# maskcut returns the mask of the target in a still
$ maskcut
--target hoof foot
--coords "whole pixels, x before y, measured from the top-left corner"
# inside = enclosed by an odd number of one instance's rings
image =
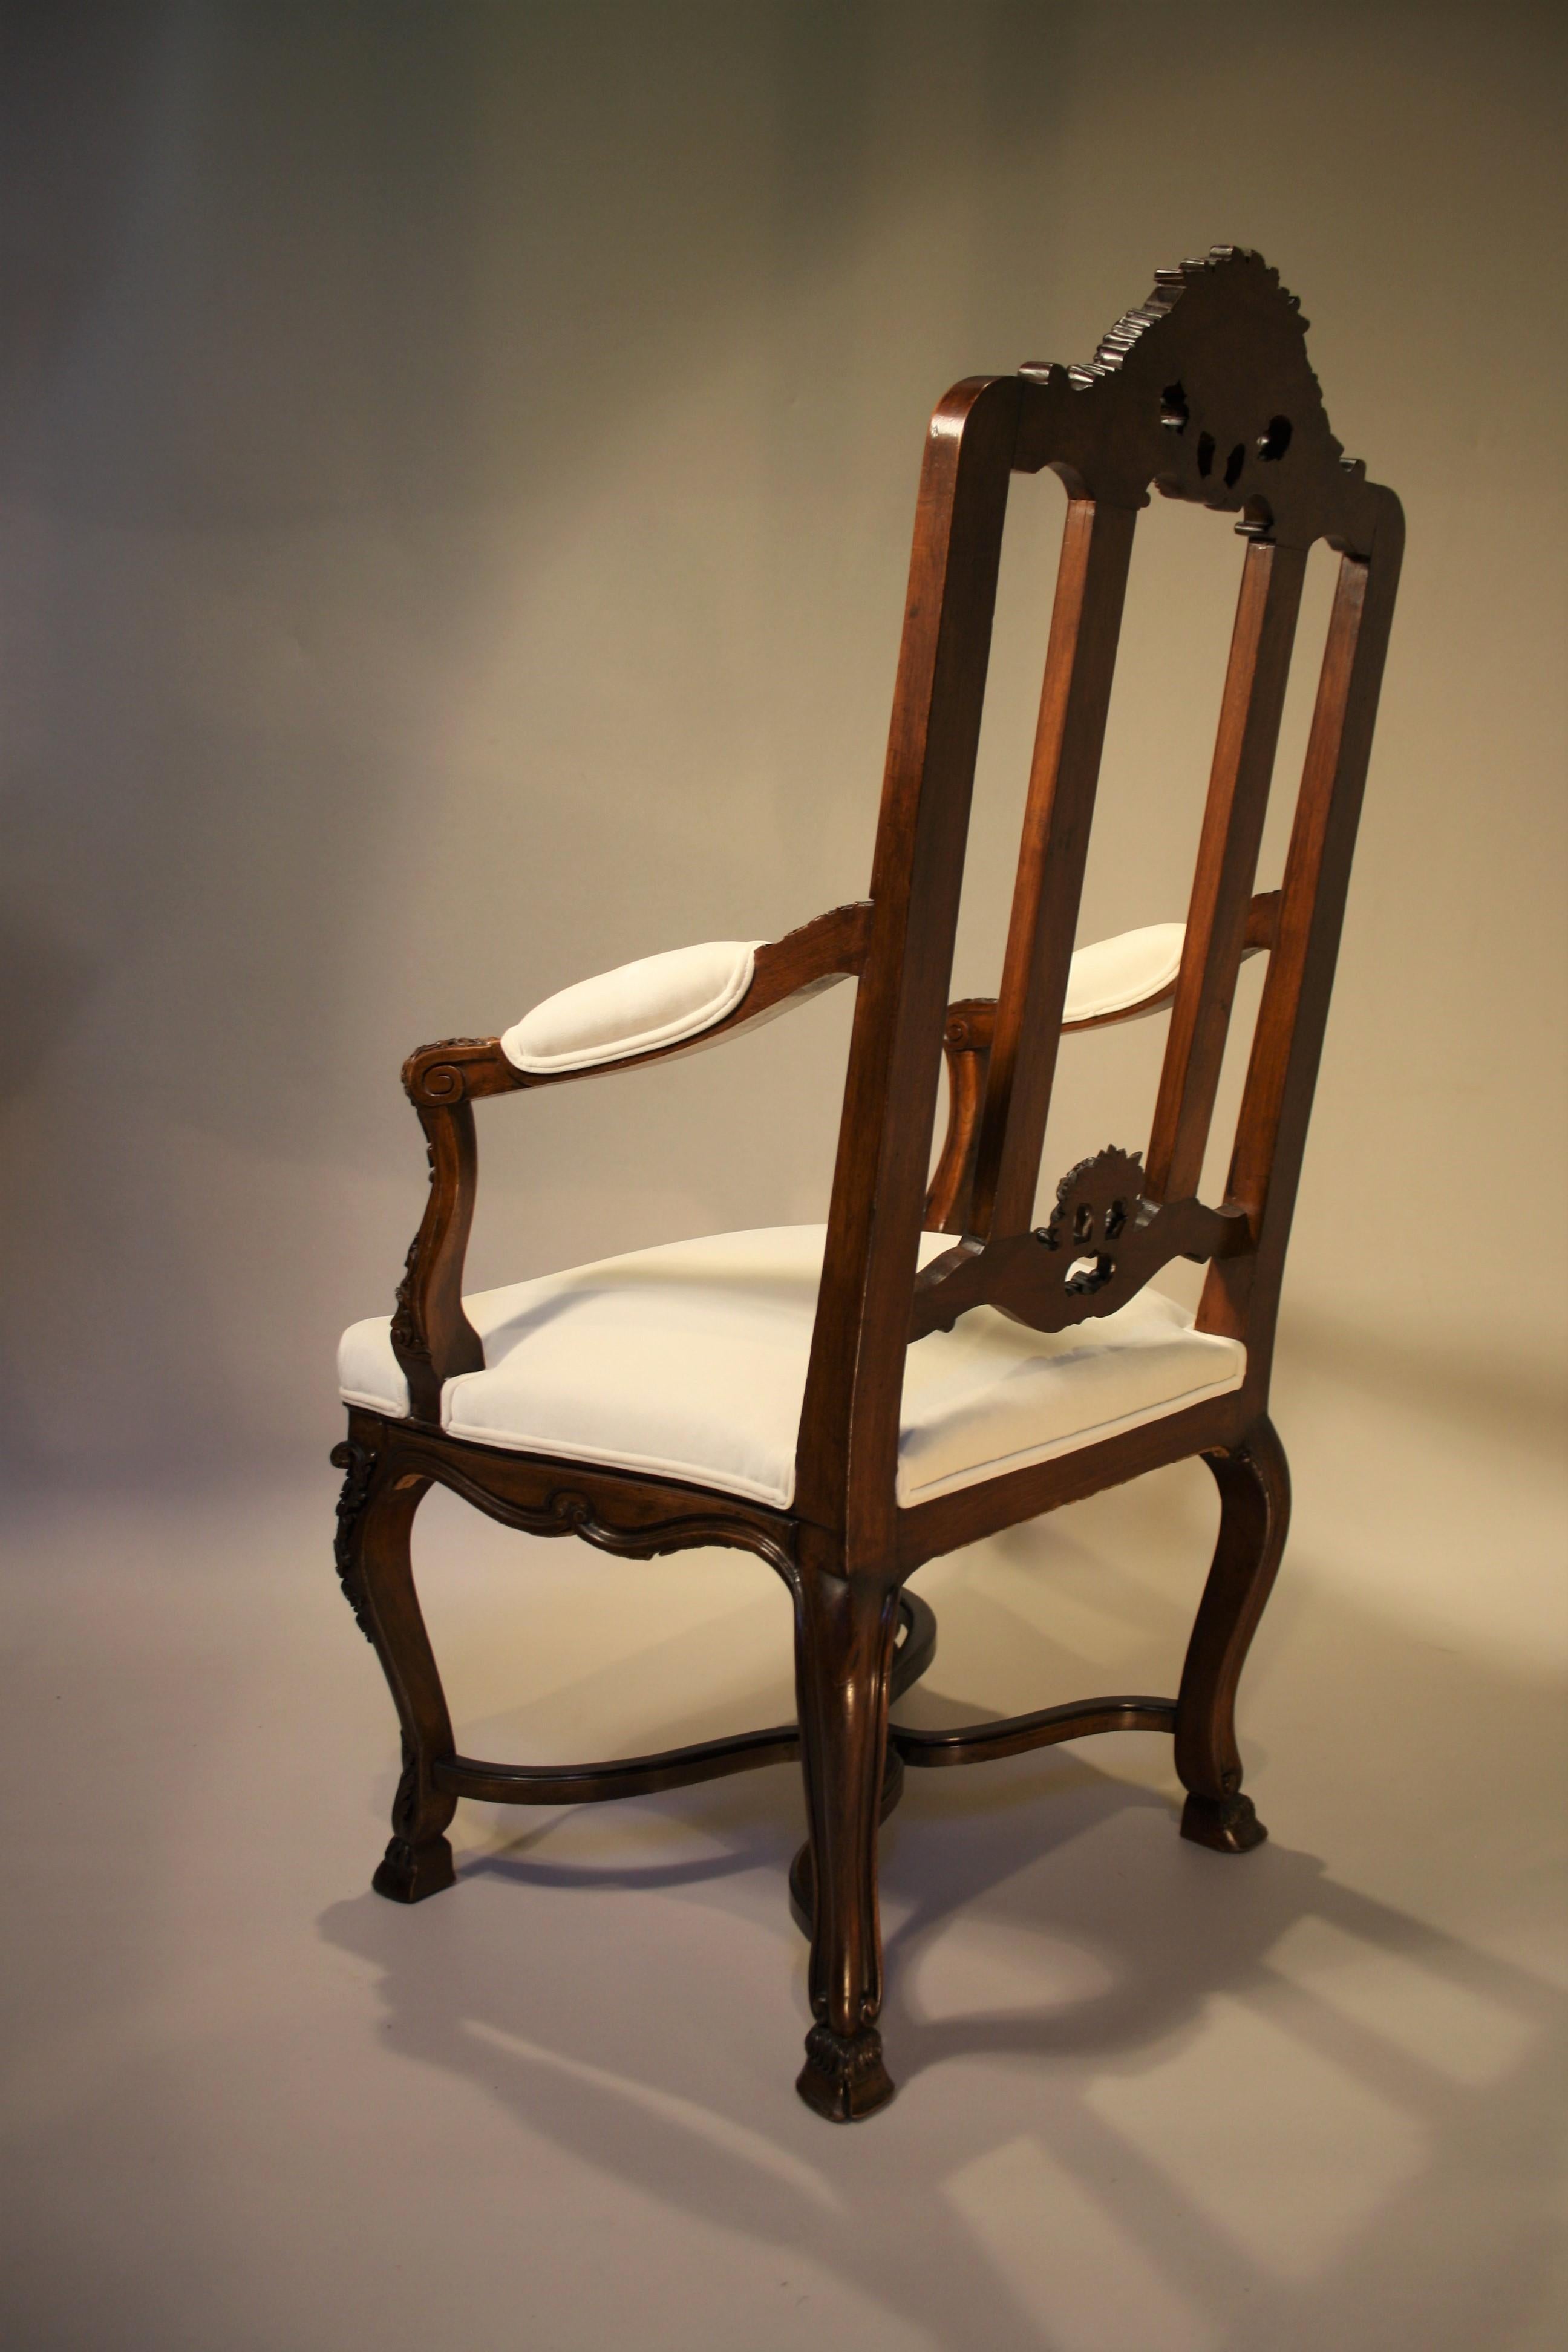
[[[1181,1836],[1220,1853],[1239,1853],[1253,1850],[1266,1840],[1268,1832],[1258,1818],[1251,1799],[1237,1792],[1217,1801],[1190,1793],[1185,1801],[1181,1826]]]
[[[797,2092],[805,2104],[825,2118],[840,2124],[863,2119],[888,2104],[896,2090],[883,2065],[880,2034],[869,2027],[852,2038],[843,2038],[818,2023],[806,2037],[806,2063],[796,2082]]]
[[[450,1844],[445,1837],[437,1837],[416,1846],[395,1836],[373,1878],[373,1891],[390,1900],[405,1904],[416,1904],[455,1885],[456,1877]]]

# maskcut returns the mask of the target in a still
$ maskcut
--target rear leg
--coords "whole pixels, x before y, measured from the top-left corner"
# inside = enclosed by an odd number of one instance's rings
[[[842,1576],[807,1563],[796,1589],[796,1673],[802,1763],[810,1832],[812,1944],[809,1977],[814,2025],[806,2039],[806,2063],[795,2084],[802,2100],[829,2121],[852,2122],[875,2112],[893,2096],[877,2026],[883,1987],[877,1882],[877,1840],[882,1792],[892,1660],[899,1616],[897,1586],[872,1575]]]
[[[1220,1852],[1243,1853],[1261,1843],[1268,1833],[1241,1787],[1242,1768],[1235,1733],[1235,1706],[1241,1671],[1278,1570],[1290,1516],[1289,1477],[1285,1454],[1270,1422],[1263,1417],[1235,1449],[1204,1456],[1221,1492],[1222,1514],[1215,1557],[1191,1635],[1179,1693],[1175,1735],[1175,1767],[1188,1793],[1182,1820],[1182,1835]]]
[[[889,1683],[889,1704],[903,1696],[928,1670],[937,1652],[936,1617],[927,1602],[905,1589],[898,1600],[900,1632]],[[802,1933],[810,1942],[814,1932],[815,1893],[810,1838],[795,1853],[787,1877],[791,1914]],[[879,1822],[885,1822],[901,1800],[905,1784],[905,1762],[889,1739],[885,1751],[879,1813]]]

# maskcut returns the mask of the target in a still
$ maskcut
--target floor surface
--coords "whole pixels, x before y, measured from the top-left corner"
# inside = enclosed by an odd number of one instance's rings
[[[236,1495],[89,1498],[13,1512],[9,1525],[3,2339],[12,2352],[374,2352],[859,2347],[859,2352],[1545,2352],[1568,2337],[1563,2267],[1564,1616],[1561,1506],[1528,1411],[1478,1415],[1415,1368],[1370,1367],[1364,1395],[1321,1370],[1305,1340],[1276,1404],[1297,1477],[1296,1532],[1242,1692],[1242,1746],[1270,1843],[1242,1859],[1182,1843],[1167,1741],[1128,1734],[963,1772],[916,1774],[883,1843],[892,2108],[860,2128],[832,2129],[796,2102],[806,1958],[783,1890],[803,1811],[792,1769],[576,1812],[461,1811],[458,1888],[411,1911],[369,1893],[397,1766],[390,1705],[330,1569],[333,1474]],[[434,1496],[417,1531],[429,1610],[466,1751],[530,1760],[628,1752],[790,1715],[786,1599],[760,1564],[721,1553],[639,1565],[510,1535]],[[942,1624],[938,1662],[901,1712],[930,1722],[1116,1689],[1173,1689],[1215,1518],[1207,1475],[1187,1465],[921,1571]]]

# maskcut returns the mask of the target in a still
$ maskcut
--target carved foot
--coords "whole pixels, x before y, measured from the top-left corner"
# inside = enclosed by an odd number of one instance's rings
[[[827,2120],[843,2123],[863,2119],[887,2105],[896,2090],[883,2065],[880,2034],[869,2027],[846,2039],[819,2022],[805,2038],[806,2063],[796,2082],[797,2093],[806,2105]]]
[[[411,1906],[450,1887],[457,1882],[450,1843],[442,1835],[416,1845],[397,1836],[392,1839],[372,1881],[374,1891],[390,1900]]]
[[[1220,1853],[1239,1853],[1252,1850],[1267,1840],[1267,1828],[1258,1821],[1251,1798],[1236,1792],[1216,1801],[1189,1793],[1184,1805],[1181,1826],[1181,1836]]]

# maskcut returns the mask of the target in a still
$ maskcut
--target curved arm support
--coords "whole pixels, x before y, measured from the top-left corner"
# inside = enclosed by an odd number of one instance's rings
[[[479,1098],[639,1066],[703,1050],[737,1033],[766,1023],[861,969],[869,935],[872,903],[861,900],[837,908],[756,952],[751,986],[729,1015],[696,1037],[617,1061],[550,1074],[526,1074],[506,1059],[498,1037],[448,1039],[420,1048],[403,1065],[403,1083],[426,1137],[431,1187],[424,1216],[408,1251],[392,1325],[393,1350],[408,1381],[412,1417],[439,1426],[441,1386],[451,1377],[484,1367],[483,1346],[462,1309],[463,1268],[477,1193],[477,1144],[472,1105]]]
[[[942,1153],[928,1189],[923,1222],[925,1230],[963,1234],[970,1222],[975,1161],[984,1102],[996,1006],[995,999],[964,999],[949,1005],[943,1039],[949,1089],[949,1119]]]
[[[468,1319],[462,1303],[462,1276],[477,1192],[477,1139],[471,1103],[460,1095],[452,1104],[417,1106],[426,1141],[431,1182],[424,1217],[407,1253],[391,1325],[392,1348],[408,1383],[411,1415],[416,1420],[439,1426],[441,1389],[445,1380],[484,1368],[483,1342]]]

